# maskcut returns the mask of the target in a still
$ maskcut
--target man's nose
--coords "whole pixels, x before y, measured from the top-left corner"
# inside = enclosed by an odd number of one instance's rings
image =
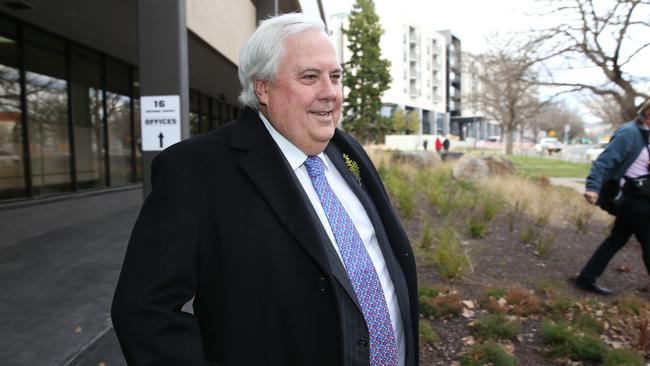
[[[320,99],[327,100],[334,100],[339,94],[338,88],[340,88],[340,85],[332,82],[331,78],[328,77],[323,79],[322,83],[321,81]]]

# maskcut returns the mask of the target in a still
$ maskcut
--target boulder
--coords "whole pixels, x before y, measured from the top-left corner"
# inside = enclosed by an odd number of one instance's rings
[[[486,161],[479,157],[465,155],[456,162],[453,168],[452,173],[455,178],[463,180],[476,181],[489,177],[490,169]]]
[[[398,151],[394,151],[391,156],[391,163],[404,163],[411,164],[419,168],[430,167],[435,166],[441,163],[441,159],[440,155],[436,152],[430,151],[410,152]]]
[[[482,159],[487,163],[489,169],[489,173],[491,176],[498,175],[511,175],[515,173],[514,167],[511,161],[505,158],[498,156],[489,156]]]

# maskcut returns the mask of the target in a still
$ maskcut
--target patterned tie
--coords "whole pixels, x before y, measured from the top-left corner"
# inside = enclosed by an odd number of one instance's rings
[[[392,366],[397,365],[397,348],[392,326],[386,302],[379,278],[363,242],[356,228],[339,200],[331,189],[324,172],[324,164],[318,156],[309,156],[304,163],[315,190],[320,200],[340,251],[347,272],[356,294],[369,331],[370,339],[370,366]]]

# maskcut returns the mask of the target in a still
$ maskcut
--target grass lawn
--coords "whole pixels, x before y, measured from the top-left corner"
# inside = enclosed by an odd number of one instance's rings
[[[586,177],[592,164],[584,163],[576,163],[540,157],[512,155],[510,156],[504,156],[508,159],[511,160],[516,170],[535,175],[543,175],[549,177]]]

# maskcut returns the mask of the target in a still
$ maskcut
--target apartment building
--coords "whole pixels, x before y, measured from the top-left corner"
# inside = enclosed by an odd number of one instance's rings
[[[479,75],[483,70],[479,55],[463,52],[461,59],[461,72],[463,76],[461,83],[461,100],[462,100],[460,117],[452,117],[452,129],[458,130],[464,137],[473,138],[479,140],[496,140],[500,139],[501,131],[497,122],[490,120],[477,101],[477,96],[484,92]]]
[[[381,38],[380,45],[382,56],[391,62],[390,72],[392,79],[390,87],[382,97],[382,115],[390,116],[396,108],[401,108],[408,112],[418,113],[421,122],[420,133],[445,135],[450,132],[450,109],[455,111],[460,104],[456,102],[451,109],[449,103],[460,99],[460,95],[450,100],[448,83],[449,76],[448,43],[451,38],[444,32],[437,31],[427,24],[419,24],[401,13],[397,8],[400,4],[384,0],[375,1],[376,9],[384,33]],[[345,62],[349,57],[349,51],[346,46],[347,41],[342,33],[342,28],[348,28],[348,13],[333,15],[330,19],[330,28],[336,43],[341,62]],[[460,74],[458,73],[454,80],[460,80]]]

